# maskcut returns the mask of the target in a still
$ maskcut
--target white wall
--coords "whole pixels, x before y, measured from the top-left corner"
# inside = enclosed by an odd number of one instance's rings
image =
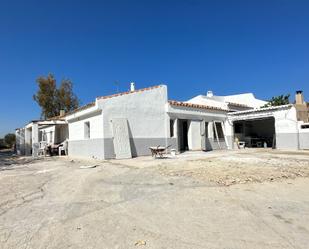
[[[274,112],[275,123],[276,139],[276,147],[279,149],[299,149],[298,123],[297,120],[296,111],[295,107],[291,107],[290,109],[280,110]]]
[[[103,138],[103,117],[102,112],[96,112],[91,114],[85,115],[71,120],[70,119],[68,124],[69,126],[69,140],[72,141],[81,140],[85,140],[84,131],[84,123],[89,121],[90,125],[90,139]]]
[[[38,130],[40,131],[39,134],[39,141],[42,141],[42,135],[45,132],[46,136],[45,142],[46,141],[48,143],[54,143],[55,139],[55,125],[50,126],[44,127],[43,127]],[[41,131],[42,133],[41,135]]]
[[[17,155],[25,155],[25,129],[23,128],[19,128],[21,129],[16,129],[15,133],[16,137],[16,151]]]
[[[213,121],[219,121],[226,122],[227,116],[225,111],[206,109],[191,108],[191,107],[176,106],[169,104],[167,107],[167,112],[171,119],[184,119],[189,120],[190,124],[189,123],[188,138],[188,145],[190,150],[199,150],[203,149],[202,146],[201,125],[201,121],[209,123],[208,128],[208,135],[206,145],[207,149],[217,149],[217,141],[214,145],[213,140]],[[225,142],[222,142],[221,148],[225,148]]]
[[[300,149],[304,149],[308,150],[309,148],[309,128],[303,129],[301,128],[301,124],[303,124],[303,122],[299,122],[299,141]]]
[[[126,94],[119,96],[106,99],[99,99],[98,102],[99,107],[102,108],[104,116],[104,138],[112,137],[111,120],[114,118],[126,118],[128,121],[131,134],[133,138],[162,138],[167,137],[167,117],[165,111],[165,105],[167,101],[167,87],[163,85],[160,87],[148,90]]]
[[[112,127],[111,120],[115,118],[122,118],[127,119],[128,123],[129,136],[132,156],[149,155],[150,151],[149,146],[169,146],[169,120],[165,110],[165,108],[167,101],[167,87],[163,85],[157,87],[141,91],[137,91],[130,93],[126,93],[122,95],[104,99],[99,99],[97,100],[99,108],[102,108],[104,119],[103,117],[104,137],[104,148],[105,158],[115,158]]]
[[[234,120],[248,120],[265,118],[274,117],[275,119],[276,144],[276,148],[281,149],[293,149],[291,150],[299,149],[298,126],[296,115],[296,110],[294,106],[287,106],[285,107],[279,107],[276,109],[272,108],[270,109],[266,109],[261,111],[245,112],[235,115],[231,114],[229,117],[230,123]]]

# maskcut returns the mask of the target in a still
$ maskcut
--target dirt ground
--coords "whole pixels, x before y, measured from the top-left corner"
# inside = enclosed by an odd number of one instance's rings
[[[144,157],[127,160],[95,161],[58,157],[34,159],[25,157],[15,157],[7,153],[0,153],[0,248],[6,249],[41,248],[125,248],[172,248],[176,249],[189,248],[222,248],[226,249],[251,248],[309,248],[309,152],[292,152],[263,149],[246,149],[237,151],[191,152],[163,159]]]

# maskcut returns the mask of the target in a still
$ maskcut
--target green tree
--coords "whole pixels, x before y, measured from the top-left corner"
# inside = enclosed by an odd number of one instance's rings
[[[79,101],[77,97],[73,91],[73,83],[68,79],[63,79],[58,89],[54,75],[49,73],[47,77],[41,76],[36,81],[39,88],[37,92],[33,97],[33,98],[38,104],[41,108],[41,118],[46,119],[60,115],[60,110],[63,110],[67,112],[71,111],[75,109],[79,106]]]
[[[287,95],[281,95],[272,97],[265,106],[262,107],[264,107],[277,106],[290,104],[289,98],[290,96],[290,94],[285,94]]]
[[[11,133],[9,133],[5,135],[4,140],[5,144],[9,147],[11,148],[15,143],[16,142],[16,138],[15,134]]]
[[[7,147],[7,146],[3,138],[0,138],[0,149],[8,148]]]
[[[79,101],[75,94],[73,92],[73,83],[68,79],[64,79],[57,90],[56,102],[57,110],[63,110],[66,112],[68,112],[75,109],[79,106]]]

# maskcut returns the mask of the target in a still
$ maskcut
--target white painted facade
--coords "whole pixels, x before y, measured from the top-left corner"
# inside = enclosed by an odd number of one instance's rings
[[[284,106],[272,107],[256,110],[242,111],[228,114],[229,118],[230,130],[233,125],[233,121],[246,120],[260,120],[264,118],[268,118],[273,117],[275,121],[276,146],[276,148],[281,149],[291,149],[293,150],[300,149],[299,142],[299,121],[297,121],[296,108],[292,105],[286,105]]]
[[[17,132],[23,138],[19,138],[21,146],[27,155],[33,152],[36,143],[41,140],[42,134],[46,134],[46,140],[51,143],[59,143],[64,137],[69,139],[68,152],[70,156],[103,159],[116,158],[116,152],[119,151],[115,139],[115,128],[112,120],[124,119],[127,125],[128,136],[123,144],[130,144],[131,156],[150,155],[149,146],[171,146],[170,149],[183,150],[197,150],[232,149],[234,142],[234,121],[241,120],[252,120],[273,117],[275,121],[276,141],[278,149],[295,149],[307,147],[306,137],[300,138],[299,123],[296,117],[296,110],[293,105],[267,108],[257,108],[266,104],[266,102],[255,98],[253,94],[244,94],[225,96],[216,96],[212,94],[207,96],[200,95],[186,102],[168,101],[168,95],[167,86],[161,85],[145,89],[134,90],[124,93],[97,98],[95,102],[67,114],[64,118],[67,129],[61,129],[50,121],[39,123],[39,127],[34,123]],[[236,109],[238,104],[241,111]],[[307,134],[306,130],[301,132]]]

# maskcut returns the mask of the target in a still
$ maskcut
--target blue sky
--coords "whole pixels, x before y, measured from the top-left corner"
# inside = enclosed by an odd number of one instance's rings
[[[164,83],[168,85],[170,99],[184,100],[210,90],[219,95],[247,92],[253,92],[258,98],[267,99],[274,95],[290,93],[294,96],[295,90],[302,89],[309,100],[309,1],[288,0],[212,1],[187,0],[139,1],[132,0],[122,1],[68,1],[0,0],[0,129],[0,136],[21,126],[30,120],[40,118],[40,109],[32,99],[37,87],[35,81],[38,76],[53,73],[59,81],[63,78],[70,78],[74,83],[75,92],[84,104],[93,100],[97,96],[111,94],[116,91],[115,81],[119,82],[121,92],[128,89],[130,81],[135,81],[138,88]]]

